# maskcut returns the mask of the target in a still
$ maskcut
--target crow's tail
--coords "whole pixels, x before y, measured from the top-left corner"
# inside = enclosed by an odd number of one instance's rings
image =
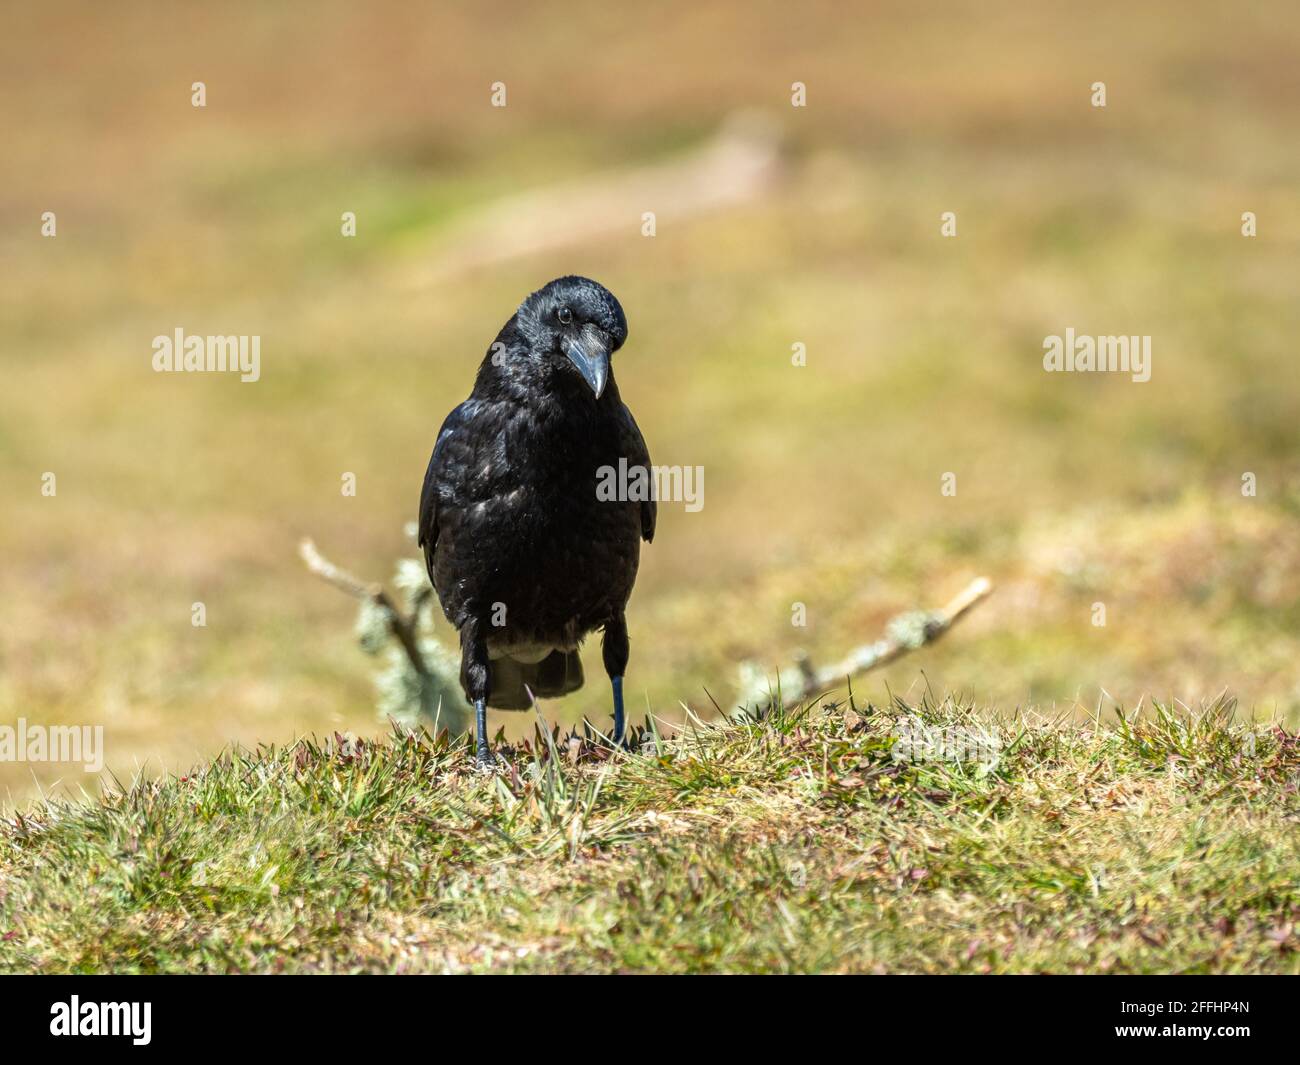
[[[528,710],[531,706],[528,691],[537,699],[564,695],[583,687],[584,677],[581,662],[577,651],[555,650],[538,663],[522,663],[508,657],[497,658],[490,661],[488,706],[500,710]]]

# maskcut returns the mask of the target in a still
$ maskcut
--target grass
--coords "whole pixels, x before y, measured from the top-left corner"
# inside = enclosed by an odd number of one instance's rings
[[[0,967],[7,971],[76,972],[260,971],[1051,972],[1299,972],[1300,741],[1280,726],[1250,726],[1222,698],[1195,713],[1154,704],[1111,718],[979,712],[957,699],[860,705],[815,702],[691,727],[671,738],[645,733],[637,755],[614,754],[581,736],[542,733],[507,749],[508,768],[496,776],[475,773],[466,746],[420,733],[372,741],[348,737],[226,752],[188,776],[144,780],[84,802],[49,801],[7,821],[0,836]],[[940,756],[921,739],[978,740],[966,758]]]

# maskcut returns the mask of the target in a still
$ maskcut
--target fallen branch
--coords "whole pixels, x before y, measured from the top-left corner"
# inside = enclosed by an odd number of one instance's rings
[[[803,684],[797,694],[798,699],[809,699],[835,688],[847,679],[880,667],[938,639],[962,617],[991,593],[992,585],[988,579],[981,577],[972,582],[946,605],[934,611],[916,610],[897,615],[887,623],[884,636],[872,643],[858,647],[837,664],[818,670],[806,655],[797,663]]]
[[[402,613],[382,586],[376,582],[365,582],[339,567],[322,556],[310,538],[301,540],[299,553],[309,571],[335,587],[358,599],[369,600],[385,614],[390,630],[402,646],[416,672],[422,677],[430,677],[430,671],[419,649],[416,637],[419,610],[425,597],[416,600],[415,609],[409,617]]]

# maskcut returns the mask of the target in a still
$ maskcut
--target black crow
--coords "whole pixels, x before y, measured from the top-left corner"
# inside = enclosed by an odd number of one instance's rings
[[[622,743],[624,730],[622,681],[630,650],[624,612],[637,573],[641,539],[653,539],[657,507],[653,499],[602,499],[597,484],[613,470],[651,467],[645,442],[616,385],[610,359],[626,340],[627,324],[622,307],[611,293],[592,280],[570,275],[553,281],[528,297],[500,331],[481,364],[470,397],[448,415],[441,428],[426,473],[420,502],[419,535],[430,577],[447,618],[460,631],[462,688],[475,707],[478,761],[485,764],[493,759],[487,742],[486,707],[514,710],[529,708],[530,696],[559,696],[578,689],[584,681],[577,646],[592,631],[603,627],[603,660],[613,688],[613,741]]]

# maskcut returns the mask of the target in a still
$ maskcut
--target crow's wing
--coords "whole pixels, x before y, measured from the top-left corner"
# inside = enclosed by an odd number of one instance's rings
[[[625,405],[622,410],[623,418],[620,427],[620,443],[629,463],[629,467],[639,465],[645,467],[649,475],[651,463],[646,443],[629,409]],[[644,540],[648,542],[653,541],[657,517],[657,502],[652,499],[641,502],[641,533]]]
[[[469,419],[471,401],[466,401],[449,413],[440,429],[427,469],[421,494],[418,523],[418,546],[423,547],[426,564],[432,580],[433,557],[439,534],[438,519],[440,503],[449,500],[464,477],[466,468],[466,426]]]

